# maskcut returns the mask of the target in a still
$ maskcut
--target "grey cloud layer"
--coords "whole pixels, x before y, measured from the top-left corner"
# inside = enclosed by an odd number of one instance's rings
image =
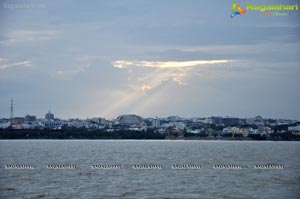
[[[50,109],[61,117],[88,117],[96,116],[113,117],[119,114],[132,112],[146,116],[176,114],[186,116],[213,115],[252,116],[257,114],[272,117],[300,118],[299,102],[300,94],[296,91],[299,84],[300,38],[299,14],[286,17],[265,18],[259,13],[248,13],[233,19],[229,18],[231,2],[221,1],[145,1],[138,0],[134,1],[76,1],[40,1],[47,5],[45,9],[11,10],[1,8],[0,15],[0,72],[1,113],[3,117],[8,115],[9,99],[14,98],[17,104],[16,114],[34,113],[40,116]]]

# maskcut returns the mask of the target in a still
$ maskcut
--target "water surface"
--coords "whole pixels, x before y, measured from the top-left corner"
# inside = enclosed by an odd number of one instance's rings
[[[143,198],[147,199],[168,198],[187,199],[196,198],[243,198],[247,199],[256,198],[300,198],[300,155],[300,142],[236,141],[171,141],[165,140],[153,141],[113,140],[3,140],[0,143],[0,198],[80,198],[84,199],[89,198]],[[32,170],[8,170],[3,167],[8,164],[33,164],[36,168]],[[78,169],[68,170],[56,170],[46,169],[47,164],[75,164]],[[92,164],[121,164],[123,168],[115,170],[103,170],[91,169]],[[133,164],[161,164],[163,169],[151,170],[138,170],[132,169]],[[194,170],[177,170],[171,169],[173,164],[200,164],[202,169]],[[217,164],[236,164],[243,165],[244,169],[232,170],[218,170],[211,168]],[[255,164],[269,164],[283,164],[285,169],[259,170],[253,168]]]

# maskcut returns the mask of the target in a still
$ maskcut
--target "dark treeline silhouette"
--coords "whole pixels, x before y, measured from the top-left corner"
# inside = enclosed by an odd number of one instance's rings
[[[241,134],[233,134],[231,133],[219,135],[215,134],[212,136],[206,133],[193,134],[185,132],[183,136],[179,138],[179,136],[175,134],[162,134],[157,132],[153,129],[148,129],[144,131],[123,130],[119,130],[110,132],[103,130],[97,129],[75,128],[65,128],[60,130],[46,129],[0,129],[0,139],[170,139],[174,138],[185,139],[213,139],[236,140],[273,140],[277,141],[282,140],[290,141],[294,140],[296,141],[300,141],[300,135],[296,135],[289,132],[281,133],[271,133],[269,136],[257,134],[249,134],[246,138]]]
[[[0,139],[164,139],[165,137],[164,135],[157,133],[150,129],[146,131],[118,130],[120,131],[109,132],[102,130],[94,129],[92,130],[84,128],[70,128],[66,129],[59,130],[43,129],[0,129]]]

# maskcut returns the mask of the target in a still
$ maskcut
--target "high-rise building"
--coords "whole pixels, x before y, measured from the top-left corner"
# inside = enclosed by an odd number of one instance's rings
[[[152,127],[156,128],[160,128],[160,119],[156,117],[156,118],[152,120]]]

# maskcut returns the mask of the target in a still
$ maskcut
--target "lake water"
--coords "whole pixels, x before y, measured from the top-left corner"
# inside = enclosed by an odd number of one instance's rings
[[[109,140],[0,140],[0,198],[60,198],[80,198],[84,199],[95,198],[111,199],[115,198],[162,199],[237,198],[270,198],[275,199],[300,198],[300,142],[222,141],[170,141],[166,140],[158,141]],[[254,169],[254,165],[266,165],[264,164],[284,165],[284,169]],[[173,164],[196,165],[201,165],[200,169],[172,169]],[[69,164],[75,165],[77,169],[48,169],[46,165],[62,165]],[[133,169],[133,165],[145,165],[153,164],[160,165],[162,169]],[[121,165],[121,169],[92,169],[91,165]],[[6,165],[25,165],[33,165],[36,169],[6,169]],[[242,169],[214,169],[213,165],[234,165],[240,165]]]

